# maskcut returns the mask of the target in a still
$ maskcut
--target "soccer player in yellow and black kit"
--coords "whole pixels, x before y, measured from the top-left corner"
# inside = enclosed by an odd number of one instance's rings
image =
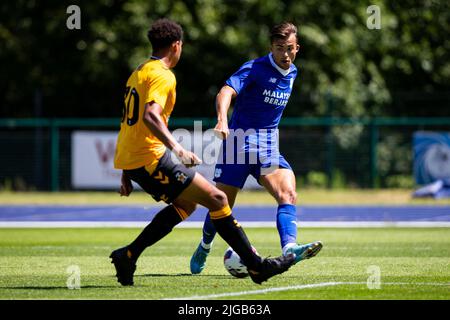
[[[133,277],[136,267],[136,261],[144,249],[152,245],[171,232],[173,227],[188,217],[195,210],[197,203],[209,209],[211,218],[219,234],[239,255],[247,267],[251,279],[259,284],[273,276],[284,272],[294,263],[295,254],[273,258],[262,258],[253,251],[244,231],[232,215],[225,193],[216,188],[190,167],[198,164],[202,161],[193,153],[182,148],[167,128],[169,118],[175,104],[176,92],[176,78],[170,70],[178,63],[181,55],[183,30],[178,24],[167,19],[159,19],[153,23],[148,33],[148,37],[153,47],[153,56],[142,64],[132,73],[126,85],[124,111],[117,143],[115,158],[115,167],[123,170],[120,194],[128,197],[132,190],[131,180],[136,182],[157,201],[161,200],[169,204],[160,211],[131,244],[113,251],[110,256],[116,269],[118,281],[123,285],[133,285]],[[180,160],[181,164],[174,162],[171,158],[172,153]]]

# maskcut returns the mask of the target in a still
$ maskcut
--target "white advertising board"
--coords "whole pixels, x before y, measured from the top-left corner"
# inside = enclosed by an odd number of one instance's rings
[[[121,170],[114,169],[114,162],[115,146],[118,132],[90,131],[73,131],[72,136],[72,187],[76,189],[119,189],[120,183]],[[189,132],[192,139],[177,139],[181,145],[187,149],[192,150],[202,158],[203,152],[207,147],[212,148],[213,144],[217,150],[220,149],[221,140],[211,140],[211,137],[207,137]],[[212,182],[215,165],[215,161],[205,161],[200,166],[193,168]],[[261,188],[252,176],[249,177],[243,189],[252,188]],[[191,143],[195,140],[202,140],[201,144]],[[199,150],[195,150],[194,146],[200,146]]]
[[[120,183],[121,170],[114,169],[113,165],[117,132],[76,131],[72,133],[72,187],[78,189],[119,189]]]

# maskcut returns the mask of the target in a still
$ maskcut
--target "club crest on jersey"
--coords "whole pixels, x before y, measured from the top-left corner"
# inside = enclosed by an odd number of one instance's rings
[[[277,79],[272,77],[269,79],[270,84],[271,83],[276,83]]]
[[[187,178],[187,177],[184,173],[180,172],[177,172],[175,176],[177,180],[178,181],[182,183],[183,184],[184,184]]]
[[[214,176],[215,178],[219,178],[220,177],[222,173],[222,169],[218,168],[216,168],[215,171]]]

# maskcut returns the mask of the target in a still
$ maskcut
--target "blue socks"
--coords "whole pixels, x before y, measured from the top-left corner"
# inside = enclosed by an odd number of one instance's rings
[[[284,248],[287,244],[291,244],[296,243],[297,239],[297,223],[296,206],[291,204],[283,204],[278,206],[277,219],[277,227],[280,237],[281,247]]]
[[[296,206],[289,204],[283,204],[278,206],[277,215],[277,227],[280,238],[281,248],[284,248],[288,244],[295,244],[297,241],[297,221]],[[216,230],[212,222],[209,213],[206,216],[203,227],[203,232],[202,245],[205,247],[212,243],[216,234]]]
[[[203,233],[202,244],[206,244],[207,245],[211,244],[214,238],[216,233],[216,229],[214,226],[214,225],[211,220],[209,212],[208,213],[207,215],[206,215],[203,227]]]

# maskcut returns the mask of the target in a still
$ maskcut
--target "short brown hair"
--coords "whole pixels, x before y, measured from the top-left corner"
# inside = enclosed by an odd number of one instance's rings
[[[270,39],[271,43],[278,39],[282,39],[284,40],[288,38],[291,34],[295,34],[296,36],[297,41],[298,43],[297,32],[297,27],[293,24],[289,22],[283,22],[274,26],[272,29],[270,33]]]
[[[147,34],[147,36],[152,45],[153,50],[157,50],[165,48],[169,46],[176,41],[182,40],[183,36],[183,30],[181,26],[175,22],[170,20],[166,18],[162,18],[155,21],[152,25]]]

